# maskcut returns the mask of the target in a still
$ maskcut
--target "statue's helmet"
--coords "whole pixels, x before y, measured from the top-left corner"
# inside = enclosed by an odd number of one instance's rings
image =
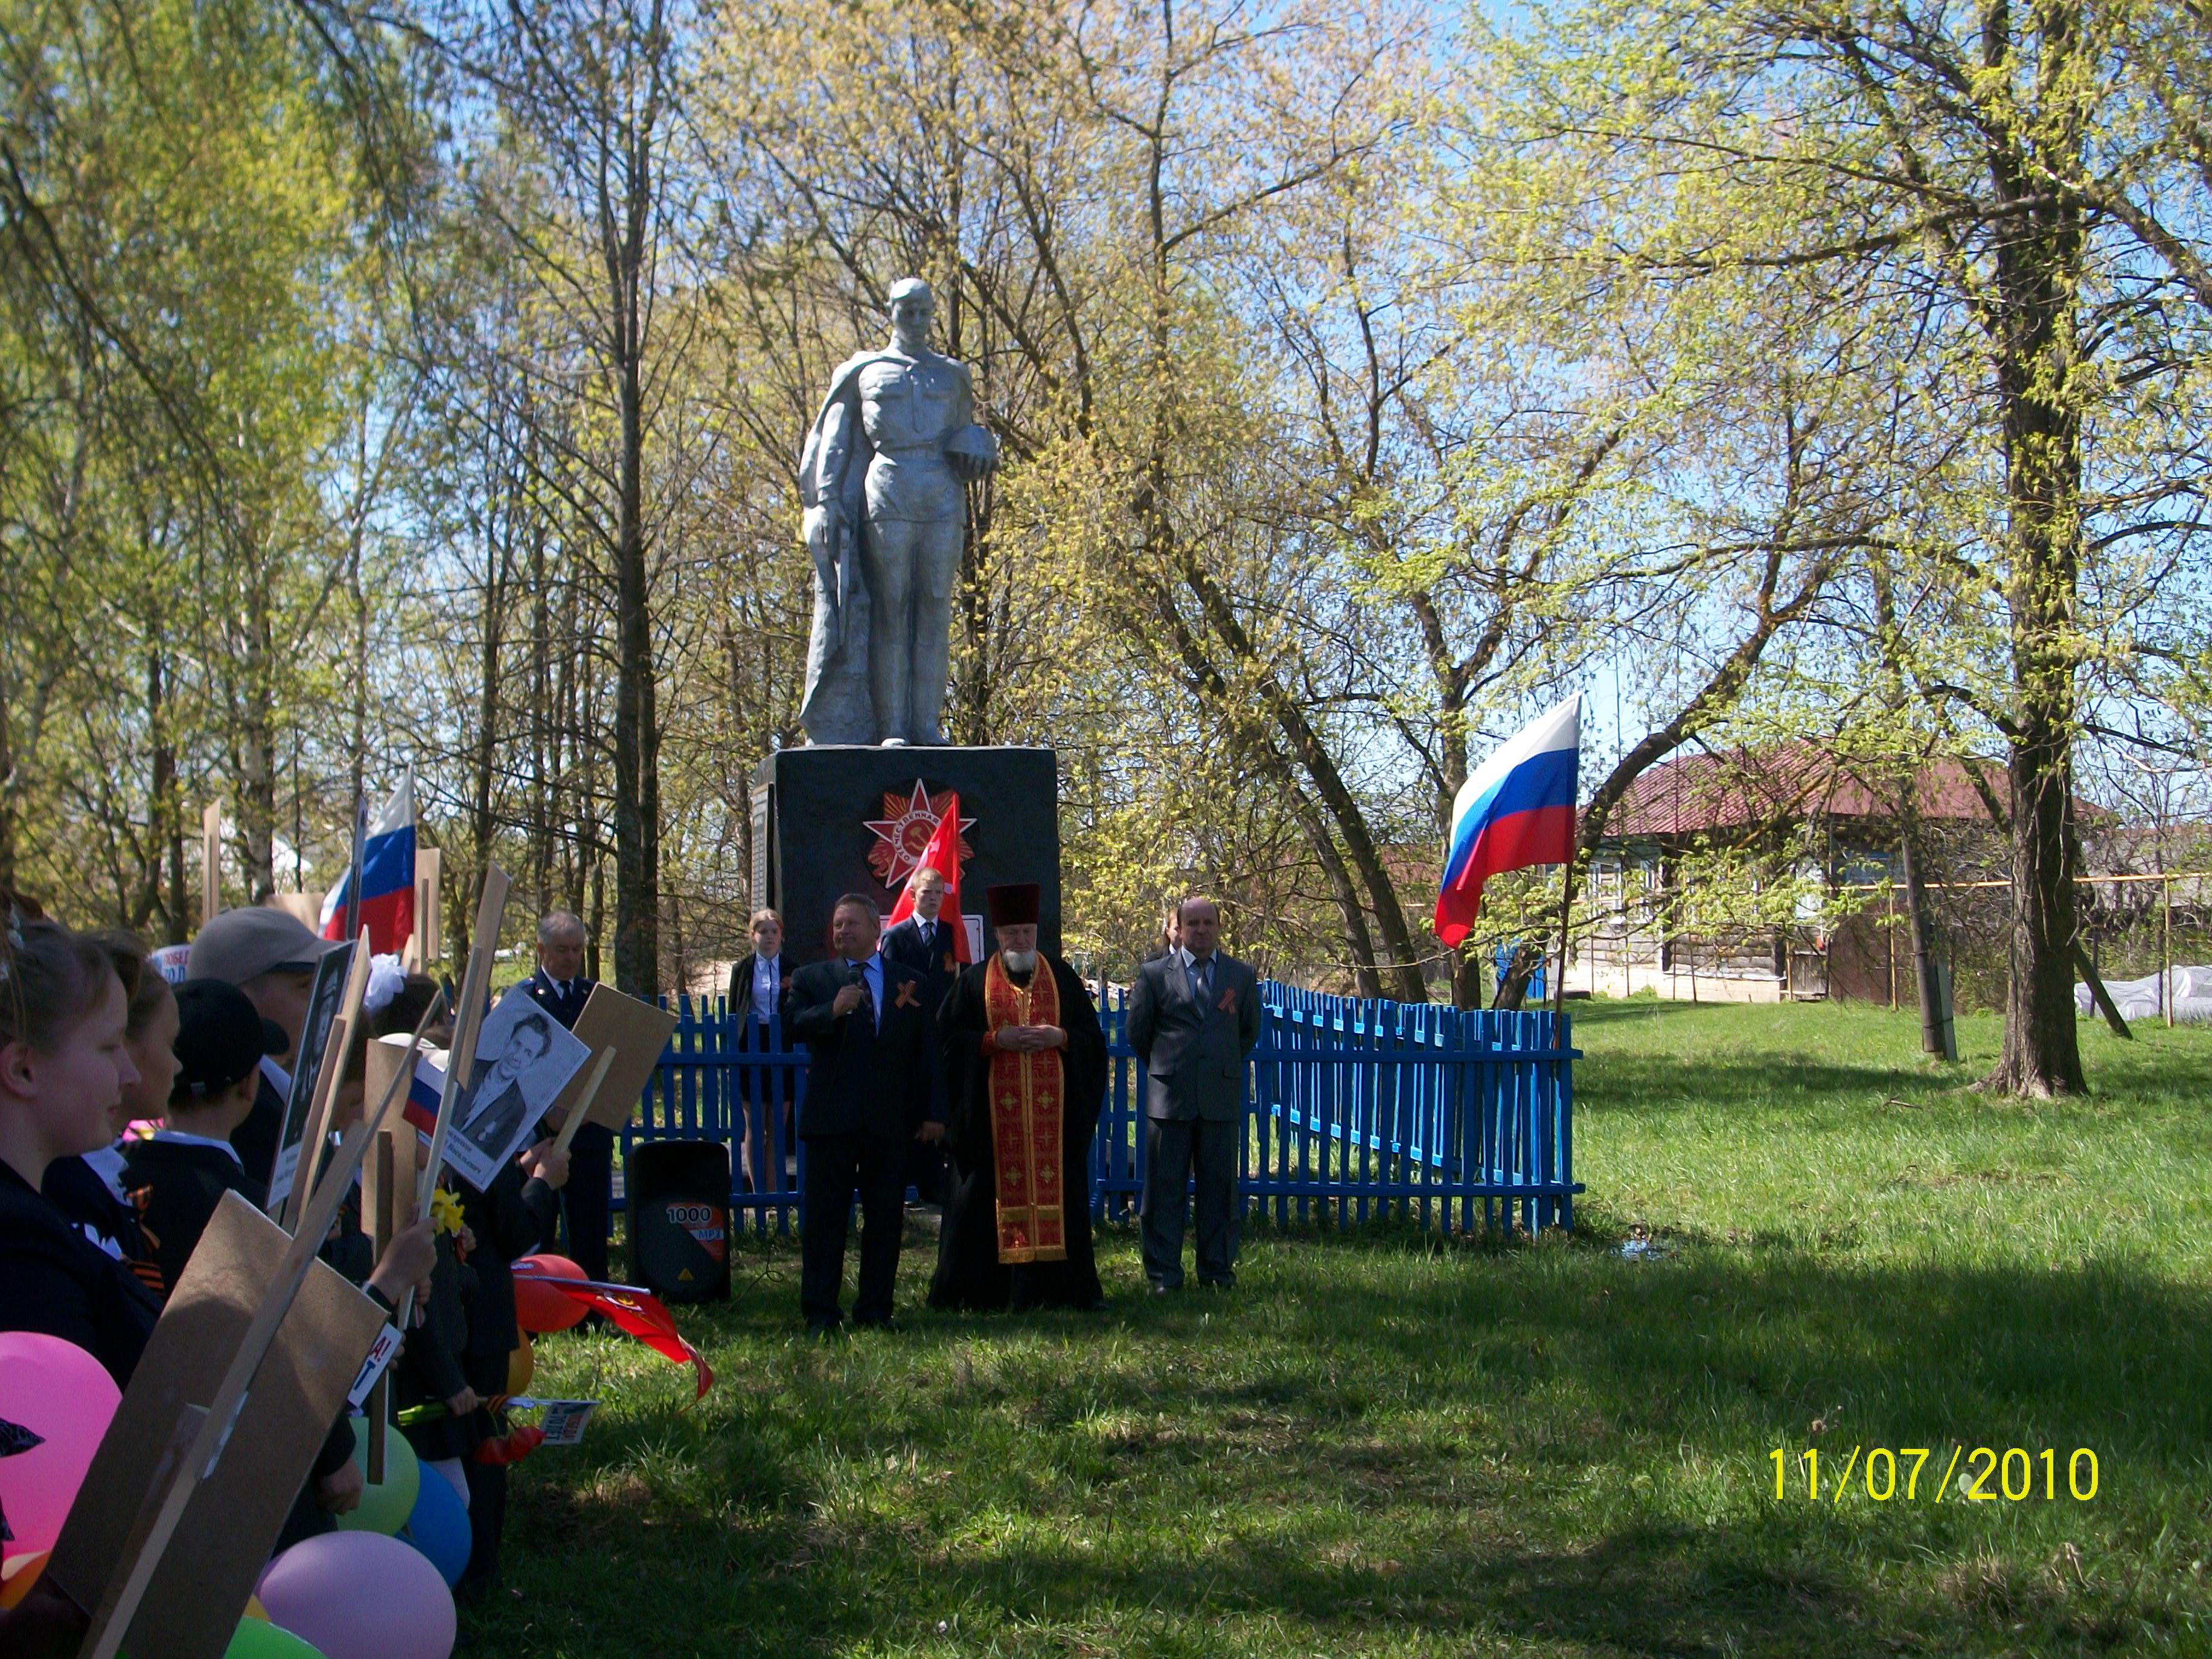
[[[908,276],[895,282],[888,291],[887,300],[890,306],[895,307],[901,300],[911,296],[918,296],[933,310],[933,294],[927,282],[918,276]]]

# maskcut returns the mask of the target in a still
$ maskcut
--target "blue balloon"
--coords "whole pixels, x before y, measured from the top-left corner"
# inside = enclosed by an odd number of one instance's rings
[[[422,1553],[438,1570],[449,1588],[458,1583],[467,1566],[471,1552],[471,1529],[466,1506],[459,1494],[440,1474],[425,1469],[415,1504],[398,1537]]]

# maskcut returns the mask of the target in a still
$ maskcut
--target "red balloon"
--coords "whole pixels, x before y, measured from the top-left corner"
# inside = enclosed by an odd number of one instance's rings
[[[517,1323],[522,1331],[533,1334],[566,1330],[583,1322],[589,1310],[552,1286],[533,1281],[524,1275],[533,1269],[552,1277],[581,1280],[588,1277],[574,1261],[557,1255],[542,1254],[519,1259],[514,1265]]]

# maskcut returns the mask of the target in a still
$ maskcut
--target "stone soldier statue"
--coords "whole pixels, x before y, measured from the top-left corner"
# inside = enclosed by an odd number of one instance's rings
[[[800,465],[805,535],[815,568],[815,605],[802,722],[815,744],[942,744],[940,720],[949,661],[951,599],[965,530],[965,484],[986,476],[997,464],[997,443],[973,421],[971,376],[966,366],[929,348],[934,301],[927,283],[910,276],[893,284],[889,295],[892,338],[886,349],[854,356],[839,368],[807,439]]]

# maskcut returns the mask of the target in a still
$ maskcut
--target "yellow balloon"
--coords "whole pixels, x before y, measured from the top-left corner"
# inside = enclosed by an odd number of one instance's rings
[[[250,1595],[245,1611],[245,1616],[269,1622],[269,1615],[264,1605],[259,1601],[257,1595]]]
[[[528,1334],[521,1334],[519,1346],[511,1352],[507,1373],[507,1394],[511,1396],[526,1395],[534,1373],[534,1350]]]

